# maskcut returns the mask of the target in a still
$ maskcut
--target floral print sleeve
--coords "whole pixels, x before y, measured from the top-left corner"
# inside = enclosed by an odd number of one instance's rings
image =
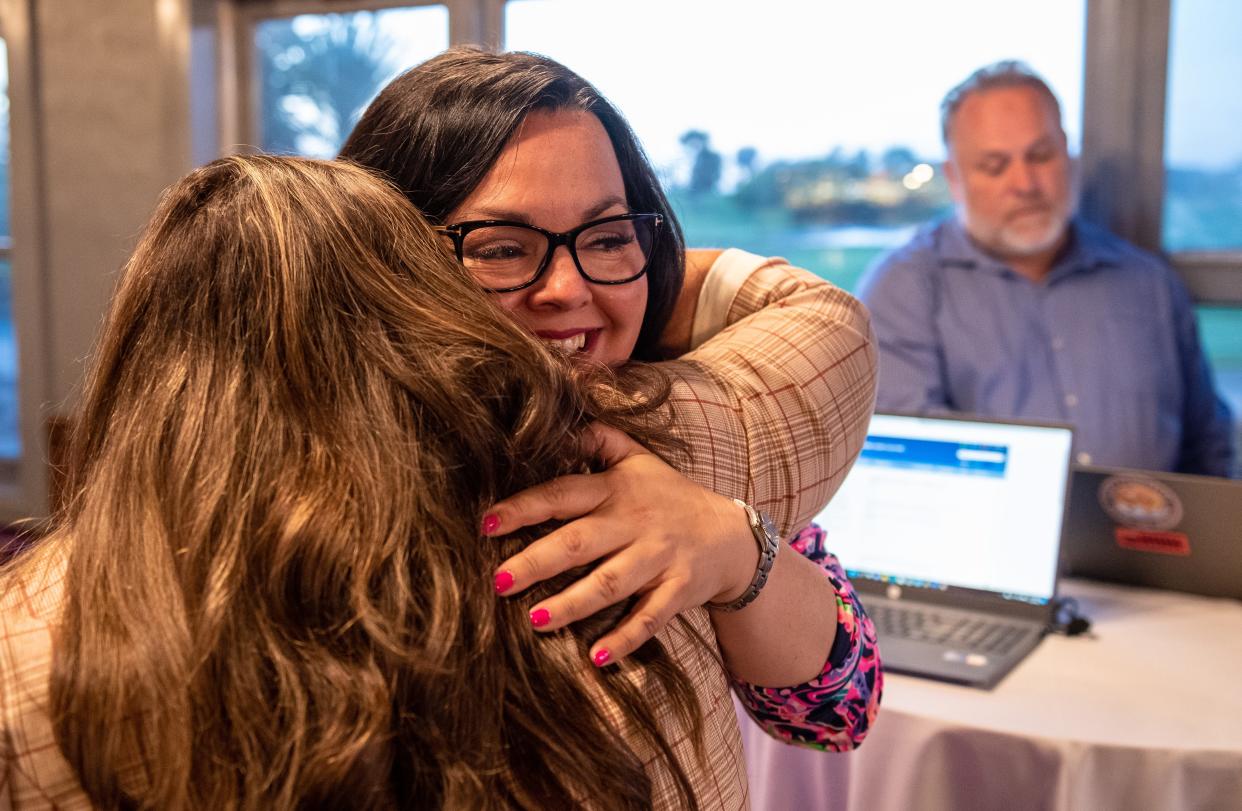
[[[836,592],[837,629],[833,645],[821,673],[810,681],[791,687],[769,688],[733,680],[735,689],[748,714],[770,735],[791,744],[828,751],[848,751],[857,747],[866,735],[879,709],[883,680],[874,626],[864,611],[857,594],[837,559],[827,551],[824,544],[826,535],[822,528],[812,525],[790,539],[790,545],[801,554],[821,566]]]

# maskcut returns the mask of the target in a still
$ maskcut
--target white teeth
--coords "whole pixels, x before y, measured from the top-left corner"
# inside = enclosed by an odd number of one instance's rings
[[[558,350],[567,354],[571,354],[584,348],[586,340],[586,333],[584,332],[565,339],[556,339],[546,338],[542,339],[546,345],[553,349]]]

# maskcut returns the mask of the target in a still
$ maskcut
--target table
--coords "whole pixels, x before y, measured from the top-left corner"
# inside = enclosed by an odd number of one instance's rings
[[[916,809],[1084,809],[1242,809],[1242,602],[1066,579],[1060,591],[1078,599],[1082,612],[1094,621],[1091,633],[1079,637],[1049,636],[991,692],[888,673],[880,715],[866,742],[855,753],[829,754],[790,747],[768,737],[741,715],[754,811]]]

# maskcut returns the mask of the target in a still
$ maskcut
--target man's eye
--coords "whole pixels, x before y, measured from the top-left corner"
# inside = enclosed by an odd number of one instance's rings
[[[1003,173],[1008,164],[1007,160],[988,160],[978,164],[978,169],[986,175],[995,177]]]

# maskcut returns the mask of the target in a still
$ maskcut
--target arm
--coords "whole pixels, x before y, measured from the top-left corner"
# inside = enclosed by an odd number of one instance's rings
[[[825,532],[813,525],[790,540],[791,548],[821,567],[835,593],[837,632],[826,662],[817,676],[792,688],[773,689],[753,685],[734,679],[734,685],[743,708],[767,733],[788,743],[829,751],[848,751],[861,744],[878,712],[883,683],[874,627],[839,563],[824,547]]]
[[[1182,441],[1178,469],[1182,472],[1228,477],[1232,475],[1234,463],[1234,428],[1232,416],[1228,407],[1215,391],[1211,371],[1200,342],[1192,303],[1187,290],[1173,278],[1173,304],[1180,370],[1185,392],[1182,425]]]
[[[906,255],[900,253],[883,258],[867,272],[859,286],[859,296],[870,310],[878,341],[879,371],[877,407],[884,410],[931,412],[953,408],[943,369],[943,351],[934,321],[937,295],[930,273],[917,254]]]
[[[761,261],[744,274],[723,318],[725,329],[683,358],[663,365],[672,379],[675,428],[694,453],[680,475],[651,455],[613,438],[606,473],[568,478],[525,491],[494,506],[495,528],[502,533],[551,518],[573,519],[501,565],[505,596],[581,563],[604,560],[592,574],[537,606],[542,629],[552,630],[637,592],[642,596],[631,615],[592,647],[593,658],[608,650],[612,662],[636,649],[681,610],[710,601],[725,602],[743,592],[756,568],[757,550],[742,511],[728,499],[740,496],[771,515],[786,537],[816,514],[836,490],[862,446],[872,406],[875,361],[866,311],[854,298],[818,278],[777,261]],[[836,635],[836,593],[820,568],[800,555],[781,553],[765,591],[743,611],[713,617],[718,636],[732,675],[748,682],[776,686],[800,684],[820,675]]]
[[[681,471],[705,488],[731,498],[742,498],[770,515],[784,537],[805,526],[827,504],[860,451],[872,410],[875,381],[875,351],[867,311],[856,299],[828,282],[778,260],[752,258],[758,266],[735,265],[734,280],[709,277],[703,285],[715,302],[699,297],[694,334],[711,336],[678,360],[661,364],[674,380],[672,404],[676,414],[675,430],[686,440],[694,456]],[[704,325],[703,313],[709,309],[718,313]]]

